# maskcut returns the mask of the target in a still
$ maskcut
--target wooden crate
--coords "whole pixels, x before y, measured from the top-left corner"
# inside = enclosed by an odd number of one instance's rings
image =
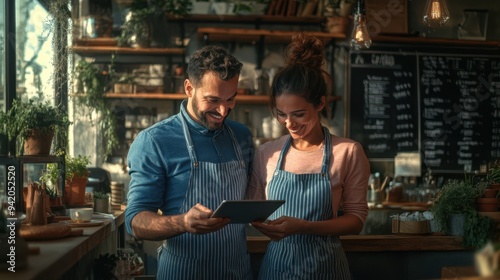
[[[398,219],[393,219],[392,222],[392,233],[397,234],[429,234],[430,232],[429,220],[417,221],[402,221]]]

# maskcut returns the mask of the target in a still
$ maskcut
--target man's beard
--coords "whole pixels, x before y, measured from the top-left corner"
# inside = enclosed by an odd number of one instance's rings
[[[206,115],[210,112],[204,112],[200,110],[197,102],[196,98],[193,98],[193,106],[193,110],[195,114],[195,116],[201,123],[203,125],[209,129],[212,130],[216,130],[222,128],[223,124],[224,124],[225,120],[231,111],[233,109],[229,108],[228,109],[228,114],[224,117],[222,122],[220,123],[212,123],[207,120]],[[218,115],[220,114],[216,113],[214,113]]]

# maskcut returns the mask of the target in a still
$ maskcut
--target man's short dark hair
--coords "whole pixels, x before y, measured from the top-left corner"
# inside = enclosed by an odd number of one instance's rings
[[[226,81],[240,74],[242,63],[236,58],[227,52],[224,48],[217,46],[210,45],[202,48],[194,53],[191,57],[188,64],[187,71],[188,77],[192,84],[198,87],[204,75],[208,72],[212,72],[217,74],[219,78]]]

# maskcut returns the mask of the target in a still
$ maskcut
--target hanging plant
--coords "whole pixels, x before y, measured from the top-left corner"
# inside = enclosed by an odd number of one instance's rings
[[[88,116],[93,125],[98,124],[98,130],[103,133],[104,145],[104,151],[103,153],[105,158],[110,155],[118,143],[118,140],[116,130],[116,120],[110,105],[108,104],[108,100],[105,94],[109,76],[105,71],[102,71],[93,64],[85,60],[79,60],[74,70],[74,75],[76,83],[76,88],[75,105],[83,106],[89,109]],[[97,119],[93,119],[93,113],[97,114]]]

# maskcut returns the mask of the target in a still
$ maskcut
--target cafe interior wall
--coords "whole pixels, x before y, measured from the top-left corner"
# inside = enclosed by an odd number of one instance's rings
[[[424,25],[422,21],[425,0],[408,0],[408,32],[422,37],[458,39],[458,25],[463,21],[463,9],[489,9],[489,19],[486,40],[500,40],[500,29],[496,28],[500,25],[500,1],[482,0],[469,0],[455,1],[447,0],[451,18],[447,25],[437,28],[430,28]],[[99,133],[94,125],[83,122],[75,125],[75,140],[72,147],[75,154],[86,154],[92,156],[92,164],[96,166],[102,166],[109,169],[113,180],[124,182],[127,191],[129,179],[125,169],[119,167],[117,168],[105,163],[103,158],[99,156]],[[344,47],[338,47],[333,50],[335,59],[327,63],[334,63],[334,74],[335,84],[334,95],[342,96],[342,100],[334,103],[333,117],[328,122],[333,133],[342,136],[346,136],[345,117],[345,101],[349,96],[344,82],[346,77],[345,68],[348,49]],[[254,45],[236,44],[223,44],[239,58],[244,64],[244,72],[250,72],[256,67],[256,50]],[[232,111],[232,118],[243,121],[244,110],[252,110],[251,122],[257,125],[261,123],[263,118],[270,115],[268,106],[261,106],[237,104],[238,110]],[[272,66],[280,66],[284,62],[279,58],[283,50],[283,46],[266,46],[264,56]],[[155,242],[145,242],[144,254],[152,263],[152,267],[148,273],[154,273],[156,250]],[[187,49],[187,57],[204,44],[192,30],[187,36],[191,39]],[[394,167],[392,162],[384,163],[371,162],[373,172],[378,171],[384,174],[392,174]],[[158,111],[171,115],[179,109],[166,104]],[[231,27],[229,24],[223,26]]]
[[[485,9],[489,11],[488,25],[486,40],[500,40],[500,14],[500,2],[487,0],[477,0],[447,1],[448,8],[450,13],[450,21],[444,26],[437,28],[430,28],[424,25],[422,20],[424,8],[426,1],[422,0],[408,0],[408,32],[420,37],[458,39],[458,26],[463,20],[463,10],[468,9]],[[334,61],[327,61],[333,64],[335,84],[333,94],[343,97],[341,101],[331,104],[332,116],[328,121],[328,125],[333,133],[340,136],[346,136],[345,102],[348,98],[348,93],[345,84],[346,79],[345,66],[349,52],[344,46],[333,48],[334,56]],[[107,165],[99,152],[99,133],[94,125],[83,122],[75,125],[75,135],[78,140],[72,144],[73,153],[91,155],[92,164],[96,166]],[[243,74],[247,77],[252,77],[256,66],[256,46],[249,44],[233,44],[219,43],[226,47],[244,63]],[[263,117],[270,116],[269,107],[241,104],[237,104],[237,109],[232,112],[232,118],[240,121],[244,121],[244,111],[251,110],[251,123],[260,128]],[[277,68],[283,65],[282,57],[283,46],[271,46],[266,46],[263,56],[268,64]],[[187,37],[191,39],[187,49],[187,57],[204,44],[196,33],[196,24],[186,27]],[[391,173],[394,167],[392,162],[377,163],[373,161],[372,166],[373,172]],[[127,184],[129,179],[124,168],[111,168],[111,174]],[[159,106],[158,111],[167,115],[173,115],[178,109],[166,103]],[[175,40],[174,36],[175,32],[166,33],[172,36],[171,41]],[[222,22],[220,26],[231,27],[231,25]],[[113,0],[114,10],[116,5]]]

